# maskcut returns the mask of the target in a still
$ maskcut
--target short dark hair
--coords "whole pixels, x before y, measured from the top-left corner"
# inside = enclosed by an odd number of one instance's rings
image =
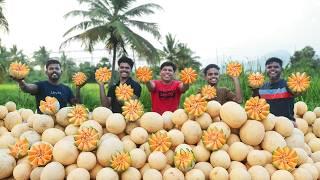
[[[272,57],[268,59],[267,60],[265,64],[266,67],[267,65],[272,63],[275,62],[279,64],[280,66],[281,67],[282,67],[283,61],[280,59],[276,57]]]
[[[61,63],[57,60],[52,58],[49,58],[46,63],[46,70],[50,64],[59,64],[60,68],[61,67]]]
[[[162,63],[160,67],[160,71],[161,70],[166,66],[171,66],[172,67],[174,72],[175,72],[177,67],[176,66],[175,64],[169,61],[165,61],[167,62]]]
[[[122,56],[118,61],[118,65],[119,67],[121,63],[125,63],[129,64],[129,65],[131,68],[132,69],[134,64],[133,60],[125,56]]]
[[[203,72],[205,76],[207,75],[207,71],[212,68],[214,68],[218,70],[219,72],[220,68],[218,65],[214,64],[210,64],[208,65],[204,68]]]

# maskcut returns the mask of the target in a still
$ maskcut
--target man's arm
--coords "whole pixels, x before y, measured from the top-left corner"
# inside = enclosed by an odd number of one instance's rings
[[[20,80],[14,79],[17,83],[18,81],[19,86],[23,92],[29,93],[33,95],[37,94],[38,92],[38,86],[35,84],[29,84],[24,81],[25,80]]]
[[[147,82],[146,85],[149,91],[152,92],[155,88],[155,82],[152,80],[151,80]]]
[[[99,83],[99,87],[100,95],[101,106],[105,107],[110,108],[111,102],[111,98],[106,96],[104,84],[103,83]]]
[[[252,92],[252,97],[256,97],[256,96],[260,97],[259,92],[259,88],[254,88],[256,89],[251,88]]]
[[[71,105],[74,105],[82,103],[81,102],[80,91],[81,87],[76,86],[75,94],[77,95],[70,100]],[[70,93],[72,93],[71,91]]]
[[[189,84],[183,84],[182,81],[179,85],[179,88],[182,93],[186,92],[189,88]]]
[[[236,102],[240,104],[242,103],[243,99],[242,93],[241,91],[240,82],[238,77],[232,77],[235,88],[236,94]]]

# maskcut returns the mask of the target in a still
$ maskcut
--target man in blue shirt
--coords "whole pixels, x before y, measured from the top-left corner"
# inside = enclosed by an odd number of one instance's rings
[[[45,100],[45,97],[49,96],[54,97],[58,100],[60,104],[60,108],[66,107],[68,103],[72,105],[77,104],[75,103],[80,103],[80,89],[81,87],[76,86],[76,97],[74,97],[73,93],[69,87],[60,83],[59,82],[62,72],[61,65],[59,61],[54,59],[49,59],[46,64],[46,70],[45,72],[48,78],[49,79],[45,81],[41,81],[33,83],[32,84],[26,83],[24,79],[15,79],[13,80],[17,81],[20,87],[24,92],[29,93],[34,96],[35,96],[36,100],[37,110],[38,113],[42,113],[41,112],[39,108],[40,102],[41,100]]]
[[[295,96],[289,89],[285,80],[280,78],[282,71],[282,60],[278,58],[274,57],[272,57],[267,60],[265,64],[266,69],[266,73],[269,78],[269,82],[264,83],[264,85],[259,89],[253,89],[253,97],[256,96],[266,99],[266,100],[270,106],[270,112],[275,115],[278,116],[283,116],[293,121],[295,121],[294,116],[294,100]]]

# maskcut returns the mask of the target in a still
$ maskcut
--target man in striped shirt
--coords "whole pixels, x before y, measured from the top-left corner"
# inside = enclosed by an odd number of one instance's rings
[[[253,97],[255,96],[259,96],[262,98],[266,99],[270,106],[270,112],[275,115],[278,116],[282,116],[286,117],[291,120],[294,121],[294,110],[293,112],[294,106],[294,95],[289,89],[285,80],[280,77],[283,69],[282,68],[282,60],[278,58],[274,57],[272,57],[267,60],[265,64],[266,69],[266,73],[269,78],[269,82],[264,83],[264,85],[259,89],[253,89]]]

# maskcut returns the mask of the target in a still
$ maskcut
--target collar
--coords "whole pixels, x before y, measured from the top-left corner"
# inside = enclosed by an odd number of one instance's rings
[[[131,85],[132,79],[130,76],[125,83],[125,84],[129,85],[130,83]],[[119,86],[120,84],[120,79],[116,84],[116,86]]]

